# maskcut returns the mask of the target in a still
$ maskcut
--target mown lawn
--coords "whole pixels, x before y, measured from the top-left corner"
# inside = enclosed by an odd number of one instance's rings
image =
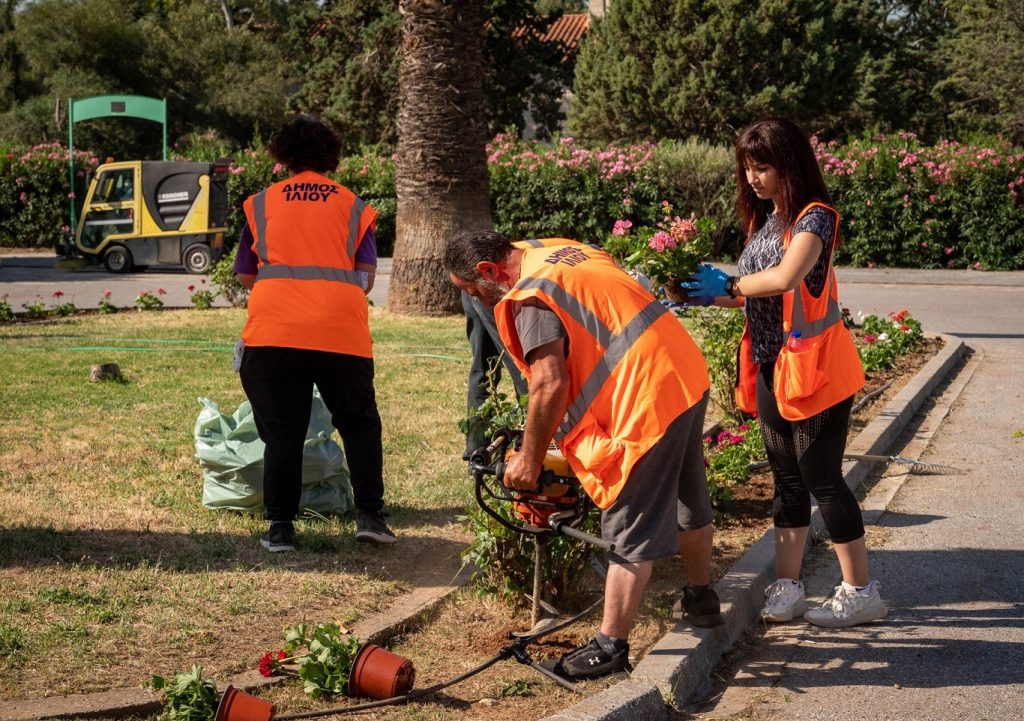
[[[456,423],[463,415],[469,356],[462,318],[404,318],[371,308],[376,358],[378,401],[384,425],[386,503],[401,542],[390,548],[356,546],[352,516],[300,523],[303,551],[280,558],[261,551],[256,541],[265,524],[259,518],[206,510],[201,506],[202,474],[194,455],[193,430],[201,396],[215,400],[229,413],[245,398],[231,364],[231,349],[244,322],[244,310],[224,309],[85,315],[61,321],[0,325],[0,697],[14,699],[133,686],[199,661],[216,678],[253,667],[261,652],[280,645],[282,627],[302,621],[355,621],[381,608],[412,583],[424,556],[457,557],[466,537],[455,520],[472,500]],[[90,364],[117,361],[126,382],[89,383]]]

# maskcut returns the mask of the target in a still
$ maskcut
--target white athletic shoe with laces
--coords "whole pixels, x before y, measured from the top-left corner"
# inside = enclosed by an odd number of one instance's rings
[[[835,587],[833,595],[821,606],[805,612],[804,618],[814,625],[831,628],[843,628],[857,625],[886,617],[887,609],[880,595],[880,584],[873,580],[866,589],[868,593],[862,593],[844,582]]]
[[[760,613],[762,620],[769,622],[787,622],[804,613],[806,609],[805,591],[803,583],[798,580],[780,578],[768,586],[764,593],[766,601],[764,606]]]

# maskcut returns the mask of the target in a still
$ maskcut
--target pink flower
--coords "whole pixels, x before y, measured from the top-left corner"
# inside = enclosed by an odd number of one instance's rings
[[[616,220],[612,229],[612,234],[618,236],[623,236],[627,234],[632,226],[632,222],[628,220]]]
[[[695,222],[695,216],[691,216],[691,218],[686,220],[676,217],[670,227],[669,232],[673,239],[680,244],[686,244],[701,233]]]
[[[157,294],[162,295],[166,294],[166,290],[162,288],[157,288],[156,290]]]
[[[954,249],[953,247],[948,247],[944,248],[943,252],[945,255],[949,255],[953,253]]]
[[[272,174],[276,174],[284,170],[285,165],[284,167],[281,163],[277,162],[274,166],[272,170]]]
[[[929,245],[928,241],[923,241],[920,243],[920,247],[924,248],[928,248],[930,246]]]
[[[666,249],[673,250],[677,247],[677,243],[670,234],[664,231],[657,231],[652,237],[648,243],[649,247],[659,252],[664,252]]]
[[[103,297],[108,300],[111,296],[112,292],[110,289],[105,289],[103,292]]]
[[[863,339],[867,343],[874,343],[876,339],[877,338],[873,335],[864,335]]]

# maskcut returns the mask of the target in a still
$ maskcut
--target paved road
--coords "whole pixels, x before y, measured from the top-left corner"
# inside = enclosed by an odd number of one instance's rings
[[[135,300],[142,291],[157,293],[159,288],[166,292],[160,296],[168,308],[191,306],[189,284],[198,288],[211,287],[206,276],[189,275],[181,266],[154,267],[144,272],[119,275],[109,273],[101,266],[72,270],[54,269],[54,256],[47,254],[17,254],[13,255],[0,255],[0,297],[7,295],[7,301],[15,312],[22,312],[24,304],[40,302],[47,308],[55,304],[54,292],[63,292],[59,302],[70,302],[83,309],[96,308],[106,289],[111,291],[110,301],[119,307],[132,307]],[[384,258],[379,261],[377,282],[369,297],[377,305],[384,305],[391,266],[391,258]],[[219,297],[214,305],[223,306],[228,305]]]

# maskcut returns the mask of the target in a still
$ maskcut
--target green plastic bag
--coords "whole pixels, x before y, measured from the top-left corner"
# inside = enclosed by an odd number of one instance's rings
[[[206,398],[198,398],[202,408],[197,418],[194,431],[196,451],[204,475],[203,504],[206,508],[233,510],[256,514],[263,514],[263,462],[264,444],[259,438],[250,404],[247,400],[240,405],[233,415],[222,413],[217,403]],[[331,437],[334,431],[329,413],[318,392],[314,391],[310,421],[304,444],[300,512],[307,511],[322,515],[343,514],[353,506],[353,492],[342,449]]]

